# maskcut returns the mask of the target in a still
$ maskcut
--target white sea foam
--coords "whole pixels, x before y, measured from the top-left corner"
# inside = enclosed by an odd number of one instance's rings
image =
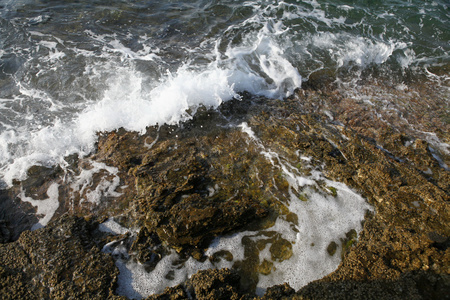
[[[162,293],[166,287],[178,285],[185,281],[199,270],[211,268],[212,266],[209,262],[201,263],[190,257],[186,262],[181,262],[179,256],[173,251],[170,255],[166,255],[156,266],[152,272],[147,272],[142,264],[130,260],[126,261],[120,259],[116,261],[116,265],[119,269],[120,273],[118,277],[118,287],[116,291],[117,294],[126,296],[132,299],[140,299],[155,293]]]
[[[319,279],[335,270],[340,262],[341,241],[345,239],[348,232],[352,230],[359,232],[362,228],[361,223],[367,210],[373,210],[363,198],[344,184],[328,180],[319,171],[313,171],[311,175],[306,177],[298,173],[295,168],[279,157],[276,153],[265,148],[250,127],[245,122],[240,125],[241,130],[249,135],[249,143],[256,143],[270,162],[279,167],[290,186],[290,199],[281,199],[298,221],[288,219],[283,215],[279,216],[272,227],[262,231],[246,231],[227,236],[218,237],[213,240],[205,253],[210,258],[216,254],[227,253],[227,258],[208,260],[202,263],[190,258],[185,262],[174,252],[162,259],[153,271],[146,272],[144,266],[130,260],[117,260],[116,265],[120,268],[118,294],[133,298],[144,298],[151,294],[162,292],[165,287],[176,285],[184,281],[199,270],[213,268],[232,268],[236,262],[241,262],[246,260],[244,241],[249,239],[256,243],[261,242],[265,244],[264,249],[259,249],[259,262],[268,261],[272,266],[268,275],[259,274],[259,281],[256,288],[257,295],[262,295],[268,287],[285,282],[289,283],[296,290],[315,280]],[[292,255],[284,260],[274,255],[272,247],[274,242],[272,236],[277,236],[289,243],[292,250]],[[333,241],[337,244],[337,251],[333,256],[328,253],[327,248]],[[311,160],[299,154],[299,159],[307,162]],[[110,253],[116,250],[107,248]],[[297,198],[301,192],[302,199]]]
[[[345,17],[331,17],[326,14],[323,6],[315,1],[308,1],[309,5],[296,5],[283,2],[272,4],[249,1],[244,4],[253,9],[254,15],[226,28],[223,34],[204,40],[198,48],[189,49],[185,47],[182,51],[192,53],[193,59],[186,59],[175,68],[170,66],[172,58],[165,58],[160,45],[156,46],[152,38],[145,35],[137,37],[130,33],[121,39],[117,34],[96,33],[92,30],[86,30],[82,33],[94,47],[78,47],[73,41],[30,30],[33,51],[42,55],[27,62],[30,68],[38,70],[37,74],[16,82],[20,93],[10,100],[22,106],[17,112],[19,124],[13,123],[14,139],[10,133],[0,136],[3,146],[0,151],[0,164],[1,176],[7,185],[11,185],[12,179],[25,179],[27,167],[34,164],[51,165],[60,163],[64,156],[73,153],[85,155],[92,151],[96,138],[96,132],[113,130],[122,127],[128,130],[144,132],[147,126],[166,123],[173,124],[189,119],[200,105],[213,108],[233,98],[239,98],[238,92],[248,91],[253,94],[277,98],[282,98],[292,93],[302,82],[301,70],[292,62],[311,58],[314,48],[327,52],[337,67],[355,64],[363,68],[373,63],[382,64],[392,57],[396,50],[403,50],[404,55],[397,55],[398,62],[406,68],[417,60],[413,50],[408,49],[408,44],[394,40],[373,39],[348,33],[316,32],[291,40],[297,34],[284,22],[292,20],[306,19],[313,24],[325,24],[332,27],[344,25]],[[73,60],[85,62],[84,71],[73,82],[57,92],[48,90],[45,85],[32,85],[41,78],[50,78],[65,68],[65,64],[73,64]],[[197,51],[205,58],[199,65],[194,63]],[[130,47],[127,42],[132,39],[139,47]],[[235,43],[231,37],[239,35],[241,42]],[[77,101],[66,101],[64,97],[76,97]],[[343,13],[351,9],[346,6],[340,6]],[[215,45],[210,50],[206,45]],[[242,31],[245,27],[253,30]]]
[[[387,61],[389,57],[391,57],[394,51],[398,49],[406,49],[408,45],[403,42],[391,41],[387,42],[381,41],[373,41],[367,38],[352,35],[345,33],[334,34],[328,32],[312,36],[312,44],[320,48],[326,49],[334,59],[338,67],[354,63],[362,67],[365,67],[373,63],[376,64],[381,64]],[[409,64],[406,60],[402,63]]]
[[[298,216],[299,225],[294,225],[280,218],[272,229],[283,234],[292,244],[293,257],[282,262],[275,262],[275,268],[270,275],[260,275],[258,286],[263,289],[282,282],[287,282],[296,290],[314,280],[319,279],[335,270],[340,262],[339,246],[335,255],[330,256],[326,250],[331,241],[340,244],[340,239],[344,239],[346,233],[353,229],[358,232],[362,229],[361,222],[364,218],[364,214],[370,208],[363,198],[343,184],[326,180],[326,184],[336,189],[337,196],[326,195],[315,192],[309,188],[303,190],[309,201],[302,201],[292,194],[289,205],[289,210]],[[263,259],[271,260],[269,255]]]
[[[47,225],[47,224],[51,219],[59,206],[59,192],[58,190],[59,186],[57,183],[53,183],[48,187],[47,194],[48,198],[43,200],[36,200],[30,197],[26,196],[23,190],[18,196],[23,202],[27,202],[38,208],[36,213],[39,218],[39,222],[32,226],[31,230],[35,230],[43,227]]]
[[[355,9],[354,8],[354,7],[346,5],[340,5],[337,7],[343,10],[348,11]]]
[[[257,32],[253,34],[249,34],[240,45],[227,47],[224,60],[219,60],[217,63],[224,66],[231,71],[230,79],[237,91],[247,91],[257,95],[262,95],[268,97],[282,98],[291,94],[295,89],[301,85],[302,79],[298,69],[296,69],[285,55],[286,46],[290,44],[290,40],[284,40],[279,38],[288,30],[281,22],[267,19],[262,15],[256,15],[252,18],[248,19],[245,23],[263,24],[262,28]],[[217,46],[224,41],[219,39],[216,44]],[[221,57],[218,50],[216,47],[216,56]],[[231,26],[228,30],[235,30],[235,26]]]
[[[90,30],[86,30],[85,33],[93,39],[94,41],[99,42],[103,45],[103,51],[107,53],[112,53],[120,55],[123,59],[142,60],[146,61],[161,60],[161,59],[157,54],[159,51],[159,49],[150,46],[144,43],[142,49],[138,51],[134,51],[128,47],[124,46],[123,43],[118,40],[115,35],[100,34],[96,34]]]
[[[103,163],[91,162],[91,169],[82,169],[79,175],[72,179],[71,187],[73,195],[77,194],[80,198],[80,203],[87,201],[93,204],[98,205],[103,197],[117,197],[123,195],[116,191],[120,183],[120,179],[118,175],[118,169],[114,167],[110,167]],[[95,186],[93,185],[94,175],[103,171],[105,174],[101,175],[101,180]]]
[[[48,49],[49,52],[46,58],[49,61],[54,61],[58,60],[62,58],[67,55],[65,53],[60,51],[57,46],[58,44],[57,42],[49,41],[41,41],[40,40],[39,45],[44,47]]]
[[[104,222],[99,225],[99,230],[103,232],[110,233],[116,235],[121,235],[126,233],[130,231],[126,228],[122,226],[113,219],[115,218],[109,218]]]
[[[271,230],[282,233],[283,237],[291,242],[293,249],[293,256],[288,260],[281,262],[273,262],[275,267],[270,275],[260,275],[260,280],[258,284],[259,292],[262,293],[267,287],[287,281],[294,289],[298,289],[310,282],[320,278],[336,269],[340,261],[339,255],[330,256],[327,251],[327,247],[332,241],[337,242],[345,237],[345,233],[353,229],[359,232],[362,228],[361,223],[364,218],[365,212],[372,209],[362,197],[343,184],[326,179],[320,172],[314,170],[310,176],[306,177],[297,173],[295,168],[284,161],[275,153],[265,148],[248,125],[244,122],[240,126],[262,150],[262,152],[272,163],[280,166],[283,173],[291,188],[290,196],[291,198],[288,204],[289,210],[298,217],[298,225],[286,221],[282,218],[278,218],[276,223]],[[310,188],[317,185],[316,181],[321,181],[324,185],[335,189],[336,195],[331,196],[324,193],[319,193]],[[266,251],[267,256],[259,258],[261,260],[273,261]],[[300,200],[297,195],[301,192],[307,201]],[[291,189],[296,190],[294,194]],[[296,274],[303,274],[297,277]]]
[[[93,150],[97,132],[114,130],[121,127],[131,131],[145,132],[147,126],[158,124],[173,124],[190,119],[200,105],[212,108],[218,107],[222,102],[241,97],[237,93],[245,91],[270,97],[283,97],[293,92],[294,88],[301,86],[301,77],[297,69],[284,57],[282,46],[278,44],[274,37],[284,30],[274,24],[265,26],[254,36],[249,36],[246,43],[239,46],[228,48],[224,57],[218,53],[212,53],[217,58],[208,65],[193,67],[185,63],[174,73],[169,72],[156,81],[137,70],[133,61],[151,59],[155,58],[148,47],[141,52],[133,52],[112,38],[103,36],[94,36],[95,40],[106,44],[104,51],[111,53],[118,53],[128,63],[119,65],[112,60],[105,65],[96,67],[87,66],[85,73],[94,82],[101,80],[107,80],[107,87],[99,101],[86,101],[83,106],[78,107],[70,105],[75,112],[70,119],[58,117],[67,110],[64,103],[43,90],[30,87],[26,84],[19,83],[21,97],[31,104],[42,102],[47,108],[46,116],[33,119],[35,127],[30,129],[26,124],[15,131],[16,138],[4,140],[6,145],[17,147],[19,151],[11,152],[8,147],[3,147],[1,154],[3,178],[7,185],[11,185],[13,179],[25,180],[27,167],[34,164],[51,165],[60,163],[64,156],[74,153],[85,155]],[[48,60],[55,60],[63,58],[58,49],[59,42],[49,41],[40,41],[39,45],[49,49]],[[106,71],[107,77],[102,79],[105,75],[98,74]]]

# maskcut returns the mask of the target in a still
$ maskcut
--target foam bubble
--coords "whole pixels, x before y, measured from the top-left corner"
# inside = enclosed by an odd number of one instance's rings
[[[48,198],[44,200],[36,200],[30,197],[25,196],[25,192],[22,190],[18,196],[23,202],[27,202],[32,204],[33,206],[37,207],[37,213],[36,211],[37,216],[44,215],[41,217],[39,217],[39,222],[32,226],[31,230],[35,230],[46,226],[51,219],[58,208],[59,204],[58,197],[59,199],[59,190],[58,192],[59,185],[56,183],[52,183],[49,187],[47,191]]]
[[[39,45],[45,47],[49,52],[46,58],[49,61],[54,61],[59,60],[65,56],[67,55],[63,52],[59,51],[57,47],[58,43],[57,42],[49,41],[41,41],[40,40]]]
[[[10,129],[4,131],[0,133],[0,140],[3,141],[9,141],[7,142],[0,143],[0,161],[7,161],[11,158],[11,154],[9,150],[9,145],[15,143],[17,140],[17,135],[15,131]]]
[[[159,51],[159,49],[150,46],[144,43],[142,49],[137,51],[134,51],[128,47],[124,46],[122,42],[118,40],[116,35],[100,34],[96,34],[90,30],[86,30],[85,33],[90,36],[92,40],[100,43],[103,47],[103,51],[115,54],[117,54],[123,58],[121,59],[127,59],[148,61],[152,61],[156,60],[160,61],[161,59],[157,54]]]
[[[160,260],[154,270],[150,273],[145,270],[145,266],[132,260],[126,261],[120,259],[116,261],[116,265],[119,269],[118,284],[116,294],[125,296],[131,299],[139,299],[144,298],[152,294],[163,292],[165,288],[175,286],[182,283],[199,270],[211,268],[211,264],[207,262],[201,263],[191,258],[186,261],[181,261],[178,255],[174,251]]]
[[[359,36],[353,36],[349,34],[343,33],[336,34],[327,32],[312,36],[312,44],[316,47],[326,49],[337,64],[337,67],[348,65],[350,63],[354,63],[362,67],[366,67],[372,63],[381,64],[387,61],[389,57],[391,57],[394,51],[398,49],[407,49],[407,44],[403,42],[391,41],[386,42],[382,41],[375,41]]]
[[[231,71],[231,81],[235,86],[237,91],[247,91],[256,95],[260,95],[272,98],[285,97],[293,93],[294,89],[301,86],[302,78],[299,72],[284,55],[284,48],[276,38],[285,31],[280,23],[265,22],[263,28],[255,35],[250,35],[246,37],[246,41],[237,47],[228,47],[224,54],[228,57],[222,64],[226,64]]]
[[[269,276],[260,274],[258,285],[262,291],[266,288],[282,282],[287,282],[296,290],[314,280],[319,279],[335,270],[341,262],[339,252],[332,256],[327,252],[327,247],[331,242],[335,242],[339,245],[341,239],[345,239],[345,234],[353,229],[358,232],[362,229],[361,222],[364,218],[364,214],[370,208],[363,198],[341,183],[334,182],[326,180],[326,184],[336,189],[336,197],[315,192],[311,189],[303,189],[308,201],[302,201],[292,194],[289,204],[289,210],[298,216],[298,226],[279,218],[272,230],[282,233],[284,237],[291,242],[293,255],[290,259],[280,262],[275,262],[275,267]],[[259,259],[273,260],[268,253]],[[338,250],[342,249],[338,245]]]
[[[259,280],[256,287],[257,294],[262,295],[268,287],[286,282],[297,290],[314,280],[319,279],[335,270],[341,261],[340,250],[342,250],[341,241],[346,239],[346,233],[353,230],[357,232],[361,231],[365,212],[372,209],[363,198],[344,184],[328,180],[319,171],[312,171],[310,176],[301,176],[296,169],[272,151],[265,148],[247,123],[240,124],[241,130],[249,135],[249,143],[256,143],[270,162],[279,167],[290,186],[290,199],[279,199],[288,207],[291,217],[280,215],[272,227],[261,231],[245,231],[226,236],[217,237],[211,243],[204,254],[210,258],[202,263],[192,258],[182,259],[173,251],[161,260],[152,271],[147,272],[144,266],[131,260],[118,259],[116,263],[120,270],[118,294],[138,298],[161,292],[167,287],[181,283],[199,270],[211,268],[233,268],[236,263],[245,264],[257,261],[257,270],[264,263],[270,265],[268,269],[258,275]],[[258,246],[259,253],[257,258],[246,256],[254,251],[246,251],[248,239]],[[326,250],[333,241],[336,245],[337,251],[332,255]],[[310,159],[298,153],[300,159],[308,162]],[[285,251],[292,253],[287,255],[279,255]],[[107,248],[110,253],[117,250]]]
[[[98,229],[103,232],[110,233],[116,235],[121,235],[125,234],[130,231],[126,228],[122,226],[113,219],[115,218],[108,218],[107,220],[99,225]]]
[[[93,204],[98,205],[103,197],[120,197],[122,194],[115,191],[118,187],[120,183],[120,179],[118,175],[118,169],[114,167],[110,167],[103,163],[91,162],[91,168],[82,170],[79,175],[72,179],[71,187],[73,195],[78,194],[80,197],[80,203],[87,201]],[[95,185],[95,189],[93,189],[93,175],[102,172],[102,171],[107,174],[103,174],[99,183]]]
[[[159,124],[173,124],[190,119],[200,105],[213,108],[233,98],[239,98],[238,92],[247,91],[257,95],[282,98],[292,93],[295,88],[301,85],[302,78],[285,53],[286,40],[282,37],[288,29],[279,21],[264,17],[263,12],[282,8],[285,4],[271,5],[259,11],[260,4],[250,3],[255,9],[256,15],[225,28],[225,33],[203,41],[201,45],[217,45],[208,49],[184,49],[194,55],[205,57],[199,65],[193,59],[180,63],[176,69],[169,65],[172,58],[161,55],[161,50],[146,35],[137,37],[130,33],[125,37],[115,34],[97,33],[91,30],[86,30],[79,34],[82,41],[87,40],[92,46],[79,45],[68,37],[59,37],[33,30],[29,31],[30,37],[26,44],[40,56],[29,58],[25,67],[36,71],[16,80],[18,94],[14,96],[18,115],[23,117],[16,118],[17,123],[12,127],[16,138],[10,139],[4,134],[5,146],[0,151],[2,178],[10,186],[13,179],[25,180],[27,167],[37,164],[48,166],[61,163],[65,156],[75,153],[84,156],[93,150],[97,132],[114,130],[122,127],[131,131],[144,132],[148,126]],[[253,24],[260,28],[243,34],[243,43],[229,44],[227,34]],[[66,78],[65,65],[85,69],[68,78],[69,85],[61,84],[59,73]],[[152,71],[148,73],[139,71],[143,63],[153,62],[142,69],[149,67]],[[135,47],[130,47],[126,42],[134,38]],[[225,49],[219,50],[221,43],[227,43]]]
[[[181,69],[174,75],[169,73],[166,80],[153,89],[147,92],[143,82],[143,77],[134,71],[130,71],[119,74],[101,101],[90,107],[78,117],[76,124],[80,133],[91,135],[98,131],[108,131],[122,127],[131,131],[144,132],[147,126],[158,124],[175,124],[193,117],[186,111],[195,110],[200,105],[215,108],[223,102],[238,96],[228,78],[229,71],[218,69],[211,69],[201,72],[190,71]]]
[[[338,8],[346,11],[349,11],[354,9],[354,7],[346,5],[339,5]]]
[[[167,72],[166,76],[157,81],[136,70],[133,64],[118,66],[111,63],[110,68],[117,69],[113,77],[109,78],[108,87],[99,101],[84,102],[86,107],[68,120],[57,115],[65,112],[64,104],[54,98],[44,91],[19,84],[22,99],[38,99],[48,106],[46,115],[40,119],[33,120],[37,126],[31,130],[25,126],[21,132],[17,131],[18,139],[14,142],[22,150],[12,154],[6,147],[1,154],[6,160],[2,160],[5,181],[10,186],[13,179],[25,180],[27,167],[34,164],[49,165],[58,164],[65,156],[75,153],[85,155],[93,150],[97,132],[110,131],[121,128],[131,131],[145,132],[146,127],[158,124],[174,124],[190,119],[200,105],[215,109],[223,102],[235,98],[240,98],[239,92],[248,91],[258,95],[273,97],[283,97],[293,92],[294,88],[301,86],[301,75],[283,55],[283,49],[271,36],[280,30],[277,26],[266,26],[258,34],[250,46],[230,47],[226,53],[227,59],[218,58],[206,66],[194,68],[187,64],[180,67],[175,73]],[[40,42],[56,54],[57,42]],[[95,81],[100,76],[95,68],[91,71],[86,71]],[[125,57],[132,59],[140,56],[126,52]],[[251,58],[256,58],[256,64],[248,62]],[[108,43],[119,47],[114,41]],[[72,107],[75,112],[80,108]],[[96,37],[101,41],[106,38]]]
[[[298,224],[289,222],[279,216],[274,226],[269,229],[278,232],[291,243],[293,255],[287,260],[280,262],[274,261],[267,251],[260,253],[260,259],[272,262],[274,267],[269,275],[259,275],[258,292],[262,294],[267,287],[287,281],[294,289],[298,289],[310,282],[320,278],[336,269],[340,262],[340,257],[336,255],[332,256],[328,254],[327,247],[332,242],[337,242],[345,238],[345,234],[353,229],[358,233],[362,228],[361,223],[364,218],[365,212],[372,209],[362,197],[343,184],[325,179],[321,172],[315,171],[308,177],[300,175],[293,166],[279,158],[278,154],[266,149],[256,137],[253,131],[247,124],[243,123],[241,127],[258,146],[263,149],[263,152],[272,163],[280,166],[284,176],[290,185],[290,200],[288,204],[289,210],[298,217]],[[316,187],[319,180],[333,195],[317,192],[309,187]],[[296,195],[303,194],[301,199]],[[297,277],[296,274],[303,274]]]

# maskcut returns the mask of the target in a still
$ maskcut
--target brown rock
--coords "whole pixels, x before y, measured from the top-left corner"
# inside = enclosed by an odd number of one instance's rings
[[[96,243],[95,230],[96,224],[87,222],[82,218],[65,216],[51,223],[45,228],[31,232],[26,230],[16,242],[0,245],[0,292],[3,299],[61,299],[74,298],[105,299],[113,295],[114,288],[117,278],[118,271],[111,257],[102,253]]]

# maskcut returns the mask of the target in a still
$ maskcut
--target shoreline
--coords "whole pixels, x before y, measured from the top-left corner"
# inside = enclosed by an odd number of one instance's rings
[[[71,277],[58,277],[39,262],[10,261],[11,254],[22,258],[21,250],[32,256],[36,251],[32,242],[44,238],[46,243],[60,243],[77,249],[74,257],[60,256],[57,265],[77,264],[89,248],[79,246],[83,239],[78,233],[78,225],[96,241],[95,258],[108,260],[102,268],[115,269],[111,256],[100,251],[107,242],[121,241],[143,261],[154,255],[168,255],[162,244],[200,260],[204,259],[204,248],[215,236],[237,231],[243,228],[268,229],[279,215],[295,219],[275,199],[289,196],[289,182],[262,158],[257,159],[259,147],[249,144],[247,134],[235,127],[226,126],[246,122],[263,145],[293,165],[298,164],[296,150],[312,160],[310,166],[298,165],[298,173],[304,175],[320,169],[326,178],[344,183],[361,194],[377,211],[366,215],[362,231],[336,243],[344,258],[336,271],[295,291],[285,285],[268,289],[266,296],[271,299],[285,296],[292,299],[401,298],[407,290],[411,298],[445,296],[449,286],[449,213],[448,206],[450,185],[448,144],[442,144],[425,132],[434,127],[441,142],[449,142],[448,101],[432,96],[430,87],[424,82],[416,96],[407,90],[397,90],[398,101],[385,104],[382,91],[364,91],[365,99],[352,98],[335,89],[321,86],[312,79],[308,88],[297,90],[296,95],[282,101],[246,96],[241,102],[231,101],[224,103],[217,111],[205,109],[180,126],[150,127],[144,135],[120,130],[99,135],[97,151],[88,158],[102,165],[93,166],[86,158],[72,157],[73,175],[80,182],[78,190],[72,186],[62,185],[68,173],[56,168],[34,167],[28,179],[5,192],[5,200],[20,206],[9,205],[30,226],[37,218],[29,215],[34,207],[17,201],[16,196],[23,187],[26,194],[44,200],[48,189],[55,182],[59,184],[60,205],[48,227],[31,232],[25,231],[15,243],[2,232],[2,239],[10,242],[1,245],[2,258],[0,277],[16,284],[0,286],[5,295],[29,295],[21,287],[26,286],[44,295],[70,294],[84,286],[84,296],[95,294],[84,282],[66,283]],[[185,284],[167,290],[164,295],[149,297],[156,300],[177,295],[182,298],[192,292],[200,299],[224,290],[231,296],[242,297],[255,284],[249,269],[244,275],[226,271],[201,271]],[[117,214],[122,215],[119,224],[141,228],[134,241],[126,234],[115,236],[97,232],[96,225]],[[116,268],[108,282],[99,283],[104,296],[114,298],[118,272]],[[103,182],[103,193],[111,192],[97,203],[87,201],[87,192],[93,193]],[[267,191],[251,184],[258,174],[267,177],[263,182],[273,182]],[[222,200],[232,197],[237,186],[243,189],[239,202],[231,206]],[[63,228],[72,234],[67,237],[51,236],[52,228]],[[83,167],[93,171],[91,180],[83,181]],[[192,212],[179,220],[171,218],[171,214],[182,215],[186,208]],[[82,279],[92,271],[91,266],[83,264]],[[57,249],[48,246],[42,255],[52,256]],[[213,185],[219,181],[226,187],[217,192]],[[121,181],[110,191],[106,183],[114,184],[117,176]],[[19,270],[24,266],[33,270],[30,275]],[[196,225],[185,232],[185,226],[194,220]],[[222,283],[217,286],[207,283],[214,278]],[[2,220],[2,228],[8,228],[10,222]],[[209,197],[216,197],[213,203],[204,202]],[[31,280],[39,274],[47,274],[41,279]],[[211,171],[206,165],[221,166],[215,169]],[[289,253],[287,245],[280,253]],[[163,149],[174,149],[170,155]],[[289,259],[288,255],[276,259]],[[332,197],[333,189],[327,189]]]

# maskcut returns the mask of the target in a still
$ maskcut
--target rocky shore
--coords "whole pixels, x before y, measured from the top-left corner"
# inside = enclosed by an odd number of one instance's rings
[[[334,88],[326,72],[311,75],[309,81],[289,99],[273,100],[243,94],[241,99],[223,103],[217,111],[201,107],[191,120],[177,126],[152,126],[143,134],[121,130],[99,133],[97,151],[88,157],[67,156],[65,168],[37,166],[28,171],[28,179],[2,191],[0,197],[0,292],[4,299],[126,299],[116,293],[119,270],[116,265],[114,251],[105,251],[105,247],[123,246],[126,254],[150,270],[172,250],[187,260],[191,257],[198,261],[227,259],[227,253],[209,258],[204,251],[215,237],[244,230],[259,230],[271,227],[279,216],[294,223],[298,221],[285,202],[293,192],[279,165],[267,158],[262,149],[270,149],[282,161],[296,167],[296,172],[307,176],[318,170],[328,179],[344,183],[363,196],[373,208],[373,212],[367,211],[362,232],[348,232],[345,238],[328,245],[329,255],[341,255],[343,260],[336,271],[296,291],[286,284],[268,288],[263,299],[450,299],[450,216],[449,211],[450,189],[450,129],[448,100],[434,89],[432,84],[411,84],[414,88],[400,88],[385,82],[362,84],[357,95]],[[270,272],[270,262],[249,259],[229,269],[200,271],[185,282],[147,299],[253,299],[259,273]],[[29,231],[33,225],[44,219],[30,199],[49,202],[52,198],[48,190],[56,186],[58,203],[49,223],[37,230]],[[292,257],[292,245],[282,238],[272,237],[271,255],[274,260],[283,261]],[[125,228],[133,228],[135,233],[112,233],[100,227],[112,217]],[[335,196],[336,190],[319,182],[316,188],[318,193]],[[309,158],[308,165],[299,160],[299,154]],[[300,192],[296,197],[303,201],[310,201]],[[385,94],[397,96],[386,101]],[[260,253],[256,244],[251,250]]]

